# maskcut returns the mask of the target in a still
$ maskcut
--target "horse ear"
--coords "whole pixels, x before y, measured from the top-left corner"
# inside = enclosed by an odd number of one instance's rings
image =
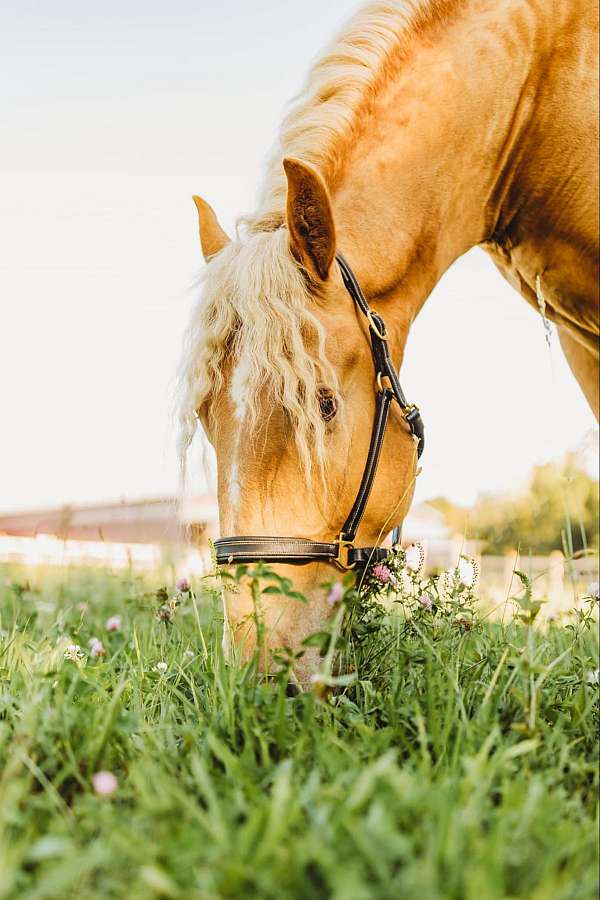
[[[301,263],[323,281],[327,279],[335,254],[335,229],[329,194],[321,177],[313,167],[301,160],[289,157],[282,160],[288,182],[287,201],[287,223],[290,236],[290,245],[292,252]]]
[[[197,209],[199,220],[199,228],[201,249],[206,262],[213,256],[224,248],[231,240],[221,227],[218,221],[215,213],[211,206],[204,200],[198,196],[193,196],[193,200]]]

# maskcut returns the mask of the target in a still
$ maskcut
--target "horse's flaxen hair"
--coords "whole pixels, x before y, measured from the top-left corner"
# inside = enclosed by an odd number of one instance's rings
[[[356,14],[312,66],[302,90],[292,102],[290,109],[280,128],[279,138],[269,159],[257,211],[243,220],[251,230],[273,230],[285,223],[286,180],[281,162],[284,156],[296,157],[312,164],[320,173],[331,190],[342,172],[348,149],[355,145],[356,137],[366,125],[374,99],[394,75],[398,66],[406,56],[415,38],[427,30],[430,26],[444,22],[462,0],[396,0],[396,2],[376,2],[368,4]]]
[[[272,402],[280,405],[290,420],[303,471],[307,477],[315,461],[322,472],[325,456],[325,427],[321,418],[317,394],[319,386],[337,387],[336,376],[325,356],[323,331],[314,314],[306,278],[290,253],[285,225],[286,182],[281,159],[291,155],[313,164],[331,188],[340,176],[345,160],[345,153],[365,124],[373,101],[407,51],[414,36],[445,17],[458,0],[399,0],[371,3],[355,15],[311,69],[305,85],[282,124],[279,139],[269,161],[257,211],[241,220],[237,237],[208,263],[204,271],[202,291],[188,325],[179,376],[179,452],[182,463],[197,426],[196,411],[222,387],[224,362],[243,363],[249,428],[259,415],[258,399],[267,389]]]
[[[325,356],[323,331],[313,313],[304,275],[289,253],[287,232],[283,229],[272,232],[260,232],[229,244],[206,266],[202,292],[187,329],[180,375],[179,450],[182,461],[196,429],[196,411],[222,388],[225,364],[229,363],[231,374],[238,366],[243,374],[245,407],[245,429],[249,434],[260,412],[258,398],[268,395],[270,406],[277,405],[285,410],[294,433],[303,468],[307,475],[311,469],[312,445],[319,450],[324,444],[325,428],[318,406],[318,388],[324,385],[336,387],[336,376]],[[311,354],[306,349],[307,341],[314,348]]]

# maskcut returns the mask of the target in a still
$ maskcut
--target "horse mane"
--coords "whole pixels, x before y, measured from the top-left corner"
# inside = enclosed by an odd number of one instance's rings
[[[320,173],[331,190],[342,172],[348,151],[353,146],[360,131],[364,128],[376,96],[394,76],[399,66],[406,57],[415,39],[431,26],[444,23],[462,0],[390,0],[368,3],[353,16],[339,34],[324,50],[314,63],[300,92],[290,103],[288,112],[280,127],[278,139],[267,161],[266,172],[256,212],[242,220],[252,231],[276,229],[285,223],[285,208],[287,184],[282,166],[283,157],[292,156],[312,164]]]
[[[223,384],[223,366],[228,361],[235,365],[237,382],[242,378],[249,428],[259,415],[258,399],[267,389],[271,402],[280,405],[288,417],[306,478],[315,460],[323,472],[326,434],[318,403],[319,386],[337,390],[337,378],[325,355],[325,335],[314,313],[306,279],[290,253],[285,225],[286,182],[281,160],[287,155],[300,158],[315,166],[331,189],[340,175],[348,152],[368,116],[373,101],[406,54],[414,37],[430,25],[442,21],[459,0],[394,0],[369,3],[352,17],[344,29],[315,62],[299,95],[293,100],[268,163],[256,212],[239,220],[236,239],[210,260],[202,274],[202,288],[186,330],[178,381],[178,450],[182,466],[197,426],[196,412]]]
[[[325,428],[318,403],[318,389],[324,385],[336,390],[337,378],[325,355],[323,329],[314,314],[304,274],[289,252],[287,231],[282,228],[275,231],[247,234],[244,239],[232,241],[208,263],[202,275],[202,290],[186,330],[178,383],[178,449],[180,461],[184,467],[186,453],[197,427],[196,411],[223,387],[225,365],[230,365],[231,392],[237,399],[243,398],[245,435],[251,434],[260,413],[259,402],[266,390],[270,406],[283,408],[295,435],[302,466],[308,478],[314,448],[320,462],[324,457]]]

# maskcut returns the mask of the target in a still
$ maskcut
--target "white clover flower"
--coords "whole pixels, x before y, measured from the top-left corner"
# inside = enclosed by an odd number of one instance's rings
[[[105,624],[106,630],[110,632],[115,631],[121,630],[122,624],[122,620],[120,615],[116,615],[109,617]]]
[[[94,637],[87,643],[90,648],[90,655],[95,658],[105,656],[106,654],[106,650],[103,644],[98,638]]]
[[[194,658],[196,654],[190,649],[186,649],[184,652],[184,656],[188,658]]]
[[[102,796],[110,796],[118,788],[118,781],[116,777],[113,773],[106,771],[99,771],[92,776],[92,783],[95,793]]]
[[[163,674],[167,671],[168,667],[167,663],[163,661],[159,661],[155,666],[155,672],[156,670],[159,674]]]
[[[597,670],[592,670],[587,672],[586,676],[586,680],[588,684],[598,684],[600,679],[600,669],[595,669]]]

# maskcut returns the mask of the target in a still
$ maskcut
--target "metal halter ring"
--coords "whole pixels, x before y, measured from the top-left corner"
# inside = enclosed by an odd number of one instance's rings
[[[377,337],[384,341],[388,341],[388,337],[386,332],[381,330],[379,324],[375,321],[374,314],[374,310],[369,309],[366,314],[371,330],[375,333]]]
[[[376,380],[377,386],[379,393],[383,393],[386,389],[383,384],[383,378],[388,378],[388,382],[390,377],[379,371],[377,373]]]

